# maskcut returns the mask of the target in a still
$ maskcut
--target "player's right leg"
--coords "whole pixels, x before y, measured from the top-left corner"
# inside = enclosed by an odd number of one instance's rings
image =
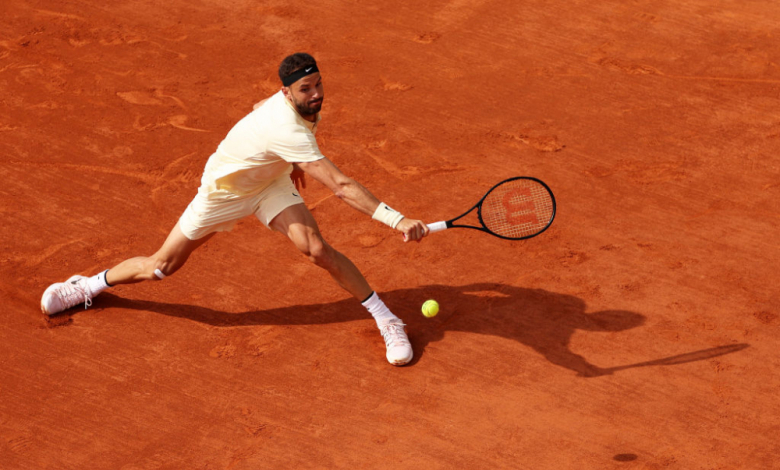
[[[154,255],[147,257],[136,257],[128,259],[108,270],[106,274],[106,282],[111,286],[122,284],[130,284],[150,280],[160,280],[165,277],[173,274],[185,264],[191,253],[212,237],[214,232],[196,240],[191,240],[184,235],[178,221],[161,248]]]
[[[186,209],[160,249],[154,255],[130,258],[110,269],[88,278],[78,275],[74,276],[62,283],[53,284],[46,289],[41,300],[41,308],[44,313],[50,315],[61,312],[78,304],[91,305],[92,298],[107,288],[119,284],[128,284],[151,280],[159,280],[174,273],[185,263],[192,252],[208,240],[218,231],[228,231],[234,226],[237,220],[254,212],[251,198],[237,199],[216,197],[201,188]]]
[[[185,236],[178,221],[161,248],[153,256],[131,258],[106,271],[89,278],[79,275],[73,276],[64,282],[50,285],[43,294],[41,301],[41,309],[44,314],[53,315],[80,304],[84,304],[85,308],[91,306],[92,298],[108,287],[120,284],[128,284],[140,282],[147,280],[159,280],[177,271],[186,261],[192,252],[213,236],[213,232],[193,241]]]

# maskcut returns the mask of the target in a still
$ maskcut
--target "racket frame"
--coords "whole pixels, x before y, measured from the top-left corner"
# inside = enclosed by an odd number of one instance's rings
[[[473,206],[468,210],[459,216],[446,221],[436,222],[428,225],[430,231],[435,232],[451,228],[469,228],[485,232],[497,237],[508,240],[522,240],[534,237],[542,233],[548,229],[554,220],[556,213],[556,201],[552,191],[547,184],[537,178],[525,176],[519,176],[506,179],[496,184],[488,190],[482,198]],[[530,235],[522,237],[507,237],[496,233],[487,228],[482,217],[482,204],[491,192],[503,184],[512,181],[521,179],[526,180],[531,180],[539,184],[546,189],[551,199],[552,205],[552,211],[549,219],[544,228]],[[470,225],[455,224],[455,222],[472,212],[476,207],[477,215],[479,221],[482,226],[478,227]]]

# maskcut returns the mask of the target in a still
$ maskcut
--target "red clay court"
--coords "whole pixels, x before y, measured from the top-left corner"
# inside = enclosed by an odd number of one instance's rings
[[[780,298],[777,287],[780,258],[780,3],[773,1],[402,0],[301,2],[229,0],[96,2],[84,0],[3,0],[0,4],[0,206],[2,217],[0,364],[0,469],[116,469],[127,470],[222,469],[764,469],[779,468]],[[526,174],[549,183],[558,201],[557,219],[547,233],[514,243],[469,230],[450,230],[409,245],[395,232],[351,209],[312,179],[303,194],[328,241],[354,261],[392,310],[407,322],[416,357],[406,368],[388,366],[377,327],[365,310],[281,237],[251,218],[206,243],[180,272],[162,282],[120,287],[99,296],[89,310],[77,308],[48,320],[39,311],[40,296],[47,285],[78,273],[91,275],[126,258],[155,251],[197,190],[203,165],[232,125],[280,86],[275,70],[284,55],[307,50],[318,59],[327,93],[318,138],[323,153],[384,201],[409,216],[431,222],[458,216],[501,179]],[[442,304],[439,316],[426,320],[418,309],[430,297]]]

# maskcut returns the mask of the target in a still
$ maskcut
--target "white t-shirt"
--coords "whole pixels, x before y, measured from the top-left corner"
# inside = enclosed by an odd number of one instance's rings
[[[235,198],[257,193],[263,190],[275,179],[292,171],[292,163],[315,161],[324,158],[318,147],[315,137],[316,127],[320,119],[319,113],[314,124],[302,118],[280,91],[268,99],[260,106],[237,123],[230,131],[207,162],[202,179],[200,191],[205,191],[210,198]]]

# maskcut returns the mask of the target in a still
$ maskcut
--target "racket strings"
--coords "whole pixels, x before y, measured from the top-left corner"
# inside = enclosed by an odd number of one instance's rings
[[[554,201],[546,187],[533,180],[519,179],[506,182],[493,189],[485,198],[481,205],[480,214],[485,227],[492,232],[501,236],[511,238],[525,238],[536,234],[545,229],[551,221],[554,214]]]

